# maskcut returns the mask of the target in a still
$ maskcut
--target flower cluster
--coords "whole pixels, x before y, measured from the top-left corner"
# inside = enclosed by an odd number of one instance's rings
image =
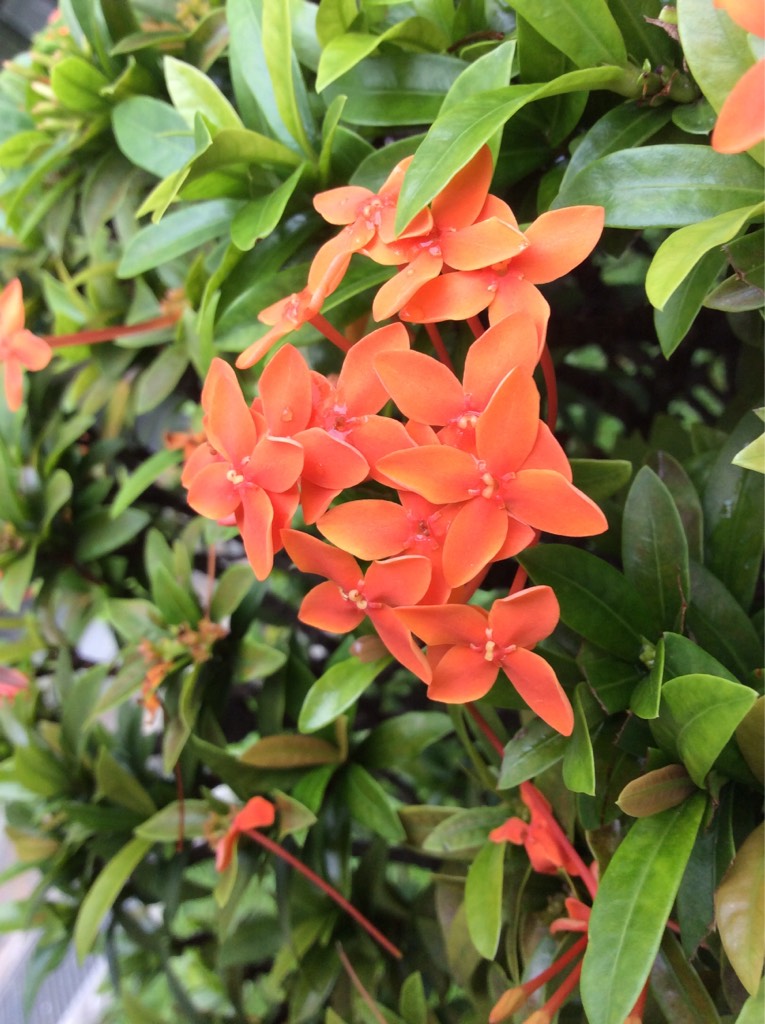
[[[603,210],[586,206],[547,213],[523,232],[506,203],[488,193],[492,172],[491,155],[485,147],[398,236],[394,228],[397,200],[407,161],[400,163],[377,194],[358,186],[335,189],[315,197],[316,209],[341,231],[317,252],[306,288],[261,314],[272,330],[238,357],[237,366],[249,367],[290,330],[309,320],[347,351],[336,380],[315,372],[295,346],[283,345],[261,372],[257,398],[248,405],[231,366],[215,358],[202,393],[206,439],[189,457],[183,475],[190,505],[203,516],[238,525],[255,576],[265,579],[282,544],[300,571],[325,578],[304,600],[299,617],[306,624],[337,633],[351,632],[367,618],[391,654],[428,685],[431,698],[449,702],[469,702],[486,694],[502,669],[528,705],[549,724],[566,736],[574,728],[571,707],[550,666],[531,649],[554,629],[560,612],[551,588],[536,587],[496,600],[488,612],[467,603],[493,563],[517,555],[546,531],[575,538],[603,532],[607,525],[601,509],[573,485],[570,462],[540,415],[541,397],[533,374],[544,353],[549,307],[536,286],[568,272],[590,252],[602,229]],[[321,318],[320,304],[337,286],[356,252],[399,270],[377,293],[372,308],[375,319],[400,318],[351,344]],[[460,378],[454,373],[435,321],[467,321],[474,335]],[[424,324],[440,359],[412,349],[410,329],[403,323]],[[298,506],[327,542],[289,528]],[[332,503],[365,480],[382,496]],[[380,415],[391,401],[401,416]],[[428,644],[425,655],[412,636]]]

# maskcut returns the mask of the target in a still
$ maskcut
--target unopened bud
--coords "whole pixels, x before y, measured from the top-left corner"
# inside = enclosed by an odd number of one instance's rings
[[[527,1000],[527,996],[522,987],[516,987],[508,990],[502,995],[490,1012],[488,1020],[490,1024],[501,1024],[525,1004]]]
[[[386,656],[388,652],[381,640],[377,636],[371,635],[366,635],[357,639],[351,644],[350,651],[351,655],[355,657],[362,662],[372,662]]]

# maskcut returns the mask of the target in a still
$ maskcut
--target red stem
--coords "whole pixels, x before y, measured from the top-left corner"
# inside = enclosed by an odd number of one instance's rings
[[[501,759],[504,754],[504,746],[473,703],[469,702],[465,705],[468,712],[494,749],[499,755]]]
[[[587,934],[580,938],[545,970],[536,976],[520,986],[527,996],[532,994],[554,977],[582,952],[587,944]]]
[[[174,314],[168,314],[132,325],[117,325],[105,328],[88,330],[67,334],[42,336],[54,349],[71,346],[95,343],[114,340],[115,338],[145,333],[174,325],[178,321],[178,316]]]
[[[341,962],[353,985],[369,1009],[372,1015],[379,1024],[387,1024],[371,995],[364,986],[353,967],[343,949],[340,943],[338,943],[336,949]]]
[[[548,1019],[552,1019],[576,986],[579,980],[582,970],[582,963],[581,961],[574,966],[571,972],[561,984],[557,990],[543,1006],[539,1012],[548,1014]]]
[[[435,324],[424,324],[426,331],[441,362],[454,373],[454,367],[445,346],[439,331]]]
[[[402,952],[386,938],[369,920],[328,883],[285,849],[256,829],[247,829],[244,833],[276,856],[280,858],[300,873],[334,901],[337,905],[347,913],[380,945],[391,955],[397,959],[402,959]]]
[[[484,332],[483,324],[478,316],[467,317],[466,322],[476,339],[480,338]]]
[[[547,411],[546,422],[551,431],[554,431],[557,422],[558,408],[558,398],[556,372],[547,343],[545,343],[541,354],[540,360],[547,392]]]
[[[321,314],[317,312],[313,316],[308,319],[310,323],[343,352],[347,353],[352,346],[351,342]]]

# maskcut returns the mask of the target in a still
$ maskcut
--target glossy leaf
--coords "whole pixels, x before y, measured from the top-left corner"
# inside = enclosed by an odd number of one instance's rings
[[[672,630],[678,626],[681,613],[689,598],[690,586],[687,542],[679,514],[669,491],[656,474],[645,465],[637,474],[628,494],[624,510],[622,530],[622,561],[626,578],[653,609],[662,628]]]
[[[469,867],[465,887],[465,909],[468,929],[472,943],[484,959],[493,960],[497,953],[502,923],[502,898],[505,843],[488,842],[481,849]]]
[[[393,806],[391,799],[379,783],[361,765],[349,764],[343,776],[343,790],[348,810],[353,818],[385,839],[395,843],[403,840],[406,834]]]
[[[760,824],[747,838],[738,850],[715,895],[716,919],[721,941],[730,962],[744,987],[754,997],[760,985],[765,961],[765,843],[765,825]]]
[[[111,516],[109,508],[94,508],[79,519],[79,537],[75,549],[75,556],[78,561],[84,562],[96,560],[124,545],[139,533],[150,522],[150,515],[141,509],[129,508],[115,518]]]
[[[751,671],[762,664],[762,647],[754,627],[739,604],[720,580],[701,565],[691,562],[691,601],[687,611],[686,622],[693,635],[703,638],[704,648],[738,678],[746,679]]]
[[[141,466],[123,480],[117,493],[114,498],[110,511],[112,517],[118,516],[126,509],[158,479],[164,472],[182,461],[182,451],[162,450],[149,457]]]
[[[730,18],[726,11],[702,0],[678,0],[677,6],[679,31],[685,59],[694,77],[705,96],[715,109],[719,110],[735,84],[753,62],[745,30]]]
[[[596,704],[586,684],[582,683],[575,688],[572,704],[574,712],[574,729],[566,749],[563,760],[563,778],[566,786],[571,792],[595,795],[595,772],[593,750],[586,708],[590,706],[590,716],[595,717]]]
[[[169,104],[149,96],[135,96],[127,99],[114,108],[112,115],[112,125],[117,143],[124,156],[133,164],[163,179],[181,168],[194,155],[195,147],[192,133],[184,118]]]
[[[670,235],[661,245],[654,256],[646,276],[646,292],[652,304],[659,309],[663,309],[666,303],[704,254],[725,244],[738,235],[749,221],[760,216],[765,208],[765,204],[761,203],[727,211],[696,224],[691,224]]]
[[[719,154],[707,146],[662,144],[617,152],[602,157],[586,167],[561,191],[553,204],[554,208],[584,204],[602,205],[606,211],[606,226],[622,228],[682,227],[734,210],[751,207],[761,201],[760,169],[748,156]]]
[[[448,42],[445,37],[439,38],[440,33],[434,25],[426,19],[416,17],[398,21],[379,35],[351,31],[335,37],[323,49],[317,73],[316,90],[320,92],[370,55],[383,43],[398,41],[407,47],[427,51],[445,49]]]
[[[625,710],[630,706],[631,698],[641,684],[645,674],[636,662],[623,660],[586,641],[581,645],[576,662],[601,706],[610,714]]]
[[[629,482],[632,474],[632,465],[629,461],[621,459],[589,459],[579,458],[570,460],[573,476],[573,482],[578,489],[582,491],[595,501],[601,501],[617,492]]]
[[[765,781],[765,696],[760,696],[738,725],[735,732],[736,742],[749,768],[762,785]]]
[[[552,586],[560,604],[562,620],[592,643],[619,657],[631,660],[639,655],[643,637],[653,636],[657,630],[654,613],[623,575],[604,561],[582,550],[559,544],[544,544],[524,552],[519,558],[534,582]]]
[[[369,736],[362,742],[356,752],[356,757],[366,768],[381,769],[400,768],[418,757],[421,752],[453,731],[452,723],[448,716],[438,712],[421,712],[413,711],[402,713],[382,723],[373,729]]]
[[[724,254],[720,251],[715,250],[701,257],[660,309],[654,310],[654,323],[664,356],[669,358],[690,330],[701,308],[705,304],[710,290],[724,268],[726,263]]]
[[[651,993],[667,1020],[671,1020],[673,1024],[720,1024],[720,1019],[710,994],[673,934],[668,929],[662,938],[661,946],[651,976]]]
[[[680,517],[688,546],[689,557],[700,563],[703,559],[703,513],[700,498],[693,483],[685,470],[673,456],[664,451],[659,451],[649,463],[672,495]]]
[[[105,797],[120,806],[133,810],[142,815],[152,815],[156,810],[156,805],[147,791],[134,774],[122,765],[107,749],[102,747],[98,753],[95,765],[95,777],[97,785],[97,792],[95,798]]]
[[[535,719],[514,735],[505,748],[497,786],[499,790],[513,788],[522,782],[532,778],[559,761],[563,757],[568,745],[568,740],[539,719]]]
[[[757,698],[756,692],[748,687],[719,677],[701,674],[692,674],[674,678],[665,683],[662,690],[662,703],[671,717],[671,728],[674,733],[677,748],[694,782],[700,787],[704,786],[707,774],[737,727]]]
[[[533,26],[536,31],[559,50],[566,54],[575,66],[582,68],[594,67],[603,64],[624,65],[627,61],[627,53],[623,38],[605,0],[514,0],[514,9]]]
[[[516,40],[509,39],[468,65],[459,75],[449,89],[444,99],[441,109],[442,114],[474,95],[490,90],[506,86],[509,82],[516,53]]]
[[[186,799],[181,803],[175,800],[166,805],[134,829],[135,835],[152,842],[176,842],[181,835],[187,839],[197,839],[205,836],[205,828],[211,817],[212,811],[206,801],[198,799]]]
[[[399,1002],[399,1014],[407,1024],[428,1024],[428,1011],[425,991],[421,975],[418,971],[409,975],[401,986]]]
[[[637,818],[651,816],[681,803],[697,790],[685,767],[678,764],[672,764],[652,770],[632,781],[620,793],[617,803],[624,813]]]
[[[592,89],[607,89],[619,83],[623,74],[621,68],[605,67],[572,72],[547,83],[536,85],[513,85],[472,96],[449,110],[435,122],[418,150],[405,178],[398,205],[396,225],[400,231],[422,209],[508,120],[528,103],[541,98]]]
[[[736,1024],[760,1024],[765,1012],[765,979],[761,979],[757,994],[751,997],[745,1002],[737,1019]]]
[[[675,808],[636,821],[614,855],[599,885],[589,924],[589,939],[580,984],[583,1004],[590,1024],[621,1024],[634,1005],[649,974],[660,945],[662,935],[705,810],[706,800],[701,793]]]
[[[122,278],[134,277],[185,254],[211,240],[227,235],[231,221],[242,205],[239,201],[227,199],[219,199],[195,204],[166,216],[161,223],[148,225],[139,230],[126,245],[116,275]]]
[[[244,252],[251,249],[259,239],[267,237],[280,223],[286,207],[298,184],[302,173],[302,168],[298,168],[289,178],[266,196],[250,201],[238,211],[231,224],[231,238],[235,245]]]
[[[153,844],[151,840],[136,837],[131,840],[104,866],[93,885],[88,891],[79,909],[75,923],[73,937],[77,954],[81,961],[92,948],[101,925],[130,876],[147,854]]]
[[[338,763],[341,758],[337,747],[317,737],[298,735],[281,734],[263,737],[240,754],[242,762],[259,768],[278,769],[311,767],[319,765]]]
[[[50,84],[53,92],[62,105],[69,110],[80,114],[93,115],[108,109],[108,104],[101,94],[101,90],[109,84],[109,79],[89,61],[77,55],[70,55],[56,62],[51,69]]]
[[[432,830],[423,843],[423,849],[429,853],[450,858],[471,860],[476,851],[485,844],[489,831],[503,823],[506,817],[506,807],[479,807],[455,812],[441,822]]]
[[[663,682],[665,669],[665,640],[663,636],[657,643],[653,660],[648,676],[643,679],[633,692],[630,702],[630,709],[639,717],[645,719],[653,719],[658,717],[661,697],[661,687]]]
[[[219,129],[240,129],[244,126],[232,105],[220,91],[209,76],[188,63],[166,55],[164,59],[164,71],[167,88],[175,108],[181,115],[190,128],[193,128],[197,114],[202,114],[210,126]]]
[[[332,722],[358,699],[385,667],[390,664],[392,659],[387,656],[372,662],[362,662],[354,657],[334,664],[315,682],[305,697],[298,721],[300,731],[306,733],[315,731]]]
[[[289,0],[267,0],[261,4],[261,18],[262,46],[278,113],[283,123],[302,151],[311,159],[315,157],[309,136],[313,129],[307,95],[300,71],[292,49],[292,26]]]

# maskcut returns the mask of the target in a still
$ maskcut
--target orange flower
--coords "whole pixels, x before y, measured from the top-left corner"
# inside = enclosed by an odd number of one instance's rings
[[[284,529],[282,536],[284,546],[297,567],[303,572],[324,576],[328,581],[313,588],[304,598],[298,617],[302,622],[328,632],[347,633],[356,628],[368,617],[389,652],[403,665],[425,682],[430,680],[430,670],[423,654],[414,643],[410,631],[392,609],[405,604],[414,604],[422,598],[430,584],[431,567],[428,559],[418,556],[403,556],[373,563],[364,575],[356,560],[349,554],[298,531]]]
[[[280,532],[290,521],[298,503],[297,481],[303,466],[303,451],[300,445],[288,438],[268,437],[264,424],[248,409],[232,367],[217,357],[212,363],[202,393],[203,421],[209,444],[196,450],[186,465],[181,481],[189,488],[188,501],[191,507],[202,515],[217,520],[233,517],[240,530],[248,559],[257,578],[265,579],[272,569],[274,552],[281,547]]]
[[[39,371],[49,364],[52,354],[51,347],[45,340],[35,335],[24,327],[25,319],[21,282],[16,277],[0,293],[0,364],[4,364],[4,383],[6,399],[9,409],[15,412],[20,408],[23,398],[23,381],[22,370]]]
[[[571,472],[564,454],[539,419],[540,396],[531,375],[519,367],[508,373],[475,423],[475,448],[471,453],[447,445],[429,444],[385,455],[378,463],[379,470],[401,487],[411,490],[437,505],[459,505],[444,543],[443,564],[445,578],[453,588],[467,582],[492,561],[518,553],[534,539],[535,531],[547,531],[567,536],[586,536],[604,531],[608,523],[598,506],[571,484]]]
[[[9,667],[0,666],[0,700],[13,700],[17,694],[27,691],[29,686],[29,680],[27,676],[19,670]]]
[[[749,68],[734,86],[721,107],[711,138],[711,146],[718,152],[730,154],[744,152],[765,139],[765,58]],[[748,32],[765,38],[765,8],[760,0],[715,0],[715,7],[724,9],[733,21]]]
[[[527,245],[516,255],[475,269],[457,268],[425,283],[402,307],[399,314],[402,320],[425,324],[448,320],[465,320],[488,308],[491,325],[520,309],[532,316],[542,339],[549,316],[549,306],[536,285],[550,282],[567,274],[590,254],[601,235],[604,223],[603,207],[581,206],[545,212],[523,232]],[[496,205],[501,202],[490,197]]]
[[[216,869],[223,872],[231,862],[233,851],[240,834],[248,830],[271,826],[275,820],[275,806],[263,797],[257,796],[250,799],[234,817],[228,829],[224,835],[218,842],[216,848]]]
[[[551,588],[539,585],[494,602],[489,612],[476,606],[455,604],[401,608],[397,614],[412,631],[429,645],[428,659],[432,668],[432,680],[428,692],[429,697],[449,703],[463,703],[479,699],[489,692],[501,669],[531,709],[553,728],[564,735],[570,735],[573,728],[573,714],[570,703],[551,666],[531,649],[554,630],[559,618],[559,605]]]

